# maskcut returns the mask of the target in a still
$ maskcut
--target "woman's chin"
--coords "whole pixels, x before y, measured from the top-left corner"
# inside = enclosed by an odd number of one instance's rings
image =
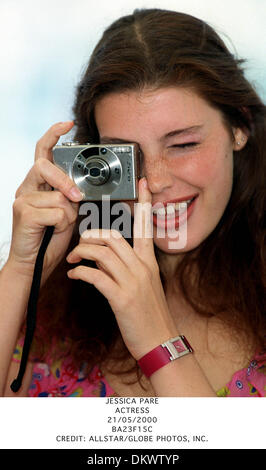
[[[189,239],[186,237],[181,235],[173,238],[166,236],[163,238],[158,237],[154,231],[154,243],[158,249],[165,253],[170,254],[179,254],[188,252],[197,247],[201,243],[198,241]]]

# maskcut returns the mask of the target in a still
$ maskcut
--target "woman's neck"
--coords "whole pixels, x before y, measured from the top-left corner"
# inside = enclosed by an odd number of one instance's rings
[[[173,278],[177,268],[179,264],[184,257],[184,254],[173,254],[165,253],[160,250],[157,247],[156,251],[156,255],[158,264],[159,264],[160,270],[163,276],[166,281],[166,283],[170,282]]]

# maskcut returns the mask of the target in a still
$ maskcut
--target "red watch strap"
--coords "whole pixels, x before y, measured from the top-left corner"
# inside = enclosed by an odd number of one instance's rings
[[[157,370],[167,364],[173,360],[183,356],[193,351],[193,350],[186,338],[182,335],[171,339],[160,345],[155,348],[138,360],[138,363],[144,373],[148,378]]]
[[[139,365],[144,373],[148,378],[157,370],[170,362],[169,355],[165,349],[160,345],[159,345],[141,358],[138,362]]]

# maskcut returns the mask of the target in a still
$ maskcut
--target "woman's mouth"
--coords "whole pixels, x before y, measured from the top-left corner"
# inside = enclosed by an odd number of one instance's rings
[[[193,212],[198,194],[178,202],[173,201],[166,203],[155,204],[153,208],[153,224],[158,227],[163,228],[177,228],[189,218]]]

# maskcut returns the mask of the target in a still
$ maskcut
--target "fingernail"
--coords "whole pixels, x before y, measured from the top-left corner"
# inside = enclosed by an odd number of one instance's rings
[[[145,176],[144,178],[143,176],[142,181],[143,188],[147,188],[148,187],[147,182],[147,180]]]
[[[83,198],[83,193],[80,192],[78,188],[74,187],[73,186],[69,192],[71,197],[72,198],[78,200],[82,200]]]
[[[71,259],[72,253],[71,252],[67,255],[66,260],[68,263]]]
[[[73,121],[66,121],[64,122],[60,122],[59,125],[62,129],[63,128],[67,127],[71,124],[73,124]]]

